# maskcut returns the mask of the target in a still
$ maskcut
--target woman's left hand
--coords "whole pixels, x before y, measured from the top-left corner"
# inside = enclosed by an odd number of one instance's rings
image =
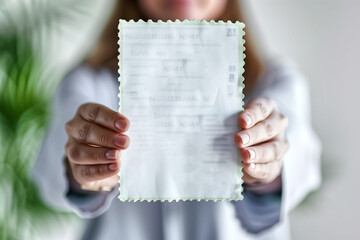
[[[243,179],[245,183],[250,184],[259,182],[262,183],[269,183],[276,179],[280,175],[282,164],[282,158],[289,146],[285,136],[285,131],[288,125],[288,119],[282,114],[277,111],[274,101],[267,98],[255,98],[246,105],[244,110],[239,116],[239,124],[242,130],[235,134],[235,143],[241,150],[241,156],[243,163],[243,172],[244,174]]]

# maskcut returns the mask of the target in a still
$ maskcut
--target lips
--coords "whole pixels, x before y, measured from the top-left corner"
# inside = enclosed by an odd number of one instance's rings
[[[182,9],[189,8],[191,5],[191,1],[189,0],[169,0],[168,3],[168,7],[174,9]]]

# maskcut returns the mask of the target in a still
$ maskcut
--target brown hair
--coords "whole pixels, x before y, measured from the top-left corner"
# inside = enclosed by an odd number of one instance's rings
[[[99,67],[107,67],[113,69],[117,69],[117,58],[118,52],[117,37],[117,28],[119,19],[131,20],[132,19],[137,20],[141,19],[146,20],[146,18],[142,15],[140,10],[137,5],[137,1],[131,0],[116,0],[115,9],[101,35],[94,49],[86,59],[85,62],[90,65],[96,68]],[[245,39],[246,40],[245,47],[246,60],[244,78],[245,76],[245,93],[251,91],[255,86],[258,79],[262,73],[263,69],[263,63],[253,44],[247,30],[246,32]],[[225,21],[229,20],[233,22],[238,21],[244,22],[243,15],[240,8],[239,0],[228,0],[228,5],[222,16],[214,20],[221,20]]]

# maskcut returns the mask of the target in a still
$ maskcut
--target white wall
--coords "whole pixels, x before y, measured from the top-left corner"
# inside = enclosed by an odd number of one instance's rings
[[[297,62],[309,82],[311,89],[313,125],[323,144],[323,183],[322,188],[311,196],[291,214],[293,239],[360,239],[360,225],[356,221],[360,213],[360,154],[360,132],[359,128],[360,120],[360,106],[359,108],[360,83],[357,72],[360,68],[357,59],[360,54],[360,1],[355,0],[243,0],[246,4],[246,13],[249,19],[247,30],[253,33],[260,47],[270,54],[277,54],[291,58]],[[80,56],[72,51],[79,50],[82,45],[81,41],[74,41],[70,39],[61,46],[64,50],[64,55],[57,59],[64,64]],[[109,1],[92,0],[97,15],[101,14],[99,3],[109,3]],[[96,20],[92,19],[90,28],[96,28]],[[85,24],[84,32],[89,31],[89,24]]]
[[[255,34],[257,40],[265,50],[271,53],[289,57],[295,60],[309,81],[311,88],[313,126],[321,139],[323,146],[323,186],[319,191],[310,196],[306,202],[295,210],[291,215],[292,225],[292,234],[294,239],[360,239],[360,227],[358,220],[360,213],[360,145],[360,109],[359,105],[360,85],[358,72],[360,68],[358,58],[360,54],[360,1],[342,0],[246,0],[247,8],[247,14],[250,19],[247,29]]]

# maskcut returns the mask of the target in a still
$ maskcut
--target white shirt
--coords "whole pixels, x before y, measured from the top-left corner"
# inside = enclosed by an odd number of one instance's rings
[[[73,118],[78,107],[83,103],[92,102],[103,104],[116,111],[118,107],[118,85],[116,73],[107,69],[95,70],[86,66],[80,66],[73,70],[64,80],[58,88],[53,107],[53,116],[48,132],[37,161],[33,169],[33,178],[36,183],[45,202],[56,209],[74,212],[83,218],[92,218],[84,235],[84,239],[167,240],[184,240],[279,239],[289,239],[288,213],[311,191],[318,187],[320,183],[320,144],[311,127],[310,120],[310,111],[308,87],[302,76],[291,64],[277,61],[268,61],[265,70],[253,92],[245,97],[245,103],[255,97],[269,97],[275,101],[279,111],[289,118],[289,125],[286,134],[290,147],[283,159],[282,180],[282,195],[274,194],[258,196],[245,191],[243,201],[225,202],[188,201],[172,202],[121,202],[116,198],[118,194],[117,190],[107,193],[97,193],[91,196],[83,197],[70,193],[63,162],[65,156],[64,147],[68,138],[64,128],[66,122]]]

